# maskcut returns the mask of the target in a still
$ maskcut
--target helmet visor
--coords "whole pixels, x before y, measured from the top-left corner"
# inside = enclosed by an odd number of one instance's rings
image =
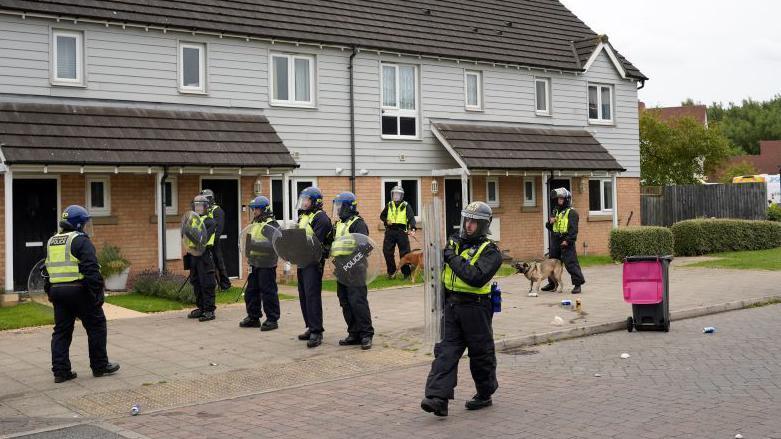
[[[484,219],[479,219],[462,216],[460,226],[460,237],[467,239],[475,238],[481,236],[485,236],[489,234],[489,221]]]
[[[391,193],[391,197],[392,201],[396,202],[400,202],[403,200],[404,194],[402,191],[397,190],[393,190]]]
[[[335,200],[333,203],[332,215],[331,218],[340,218],[340,214],[342,210],[344,203],[343,201]]]
[[[200,216],[201,216],[205,215],[208,211],[208,202],[204,201],[194,201],[192,204],[192,210]]]
[[[311,209],[312,207],[312,200],[308,196],[302,195],[301,195],[298,200],[297,206],[297,210],[302,210],[306,211]]]
[[[83,224],[81,228],[81,232],[85,233],[87,235],[94,241],[95,235],[93,224],[93,223],[90,218],[86,223]]]

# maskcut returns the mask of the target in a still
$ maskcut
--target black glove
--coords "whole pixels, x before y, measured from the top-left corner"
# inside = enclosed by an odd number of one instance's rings
[[[454,257],[458,255],[457,254],[455,248],[455,242],[452,238],[450,239],[449,239],[446,247],[443,253],[444,262],[447,263]]]

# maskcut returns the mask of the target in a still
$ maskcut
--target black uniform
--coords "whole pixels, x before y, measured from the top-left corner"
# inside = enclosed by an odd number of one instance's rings
[[[322,283],[324,264],[327,255],[325,247],[324,252],[319,262],[312,263],[304,267],[298,267],[297,272],[298,288],[300,305],[306,326],[311,333],[318,334],[324,333],[323,322],[322,299]],[[332,232],[332,224],[330,219],[324,211],[318,210],[311,223],[314,235],[320,243],[326,243]],[[301,211],[299,215],[306,212]]]
[[[426,383],[425,394],[427,398],[453,399],[457,380],[458,363],[465,350],[468,349],[471,373],[479,396],[489,398],[499,386],[496,377],[496,360],[492,326],[493,311],[490,294],[481,295],[470,293],[456,293],[445,289],[444,322],[442,341],[436,344],[434,350],[435,358]],[[451,250],[445,250],[445,262],[449,264],[455,275],[469,285],[475,287],[482,287],[490,281],[501,266],[502,260],[501,253],[492,242],[484,250],[474,265]],[[460,239],[460,251],[479,247],[487,238],[483,237],[472,242]],[[460,238],[452,237],[455,242]]]
[[[221,237],[223,234],[225,226],[225,215],[224,211],[220,206],[215,204],[211,209],[211,214],[216,225],[213,252],[214,260],[219,278],[219,286],[222,290],[226,290],[231,287],[231,283],[225,265],[221,242],[222,242]]]
[[[567,232],[563,234],[553,232],[553,225],[548,222],[545,225],[548,230],[552,232],[549,251],[550,258],[558,259],[562,261],[571,277],[572,283],[575,287],[584,284],[585,280],[578,261],[576,248],[578,231],[579,215],[575,209],[570,208],[568,215],[568,225]],[[548,281],[555,286],[555,280],[551,277]],[[562,246],[563,241],[567,242],[568,246]],[[558,210],[554,210],[553,216],[556,216]]]
[[[215,304],[217,283],[216,278],[216,270],[213,246],[208,246],[201,256],[190,256],[190,274],[189,278],[194,290],[197,308],[202,312],[214,312],[216,308]],[[216,221],[210,218],[206,217],[204,223],[208,237],[215,233],[216,227]],[[214,241],[216,245],[217,239],[216,235]]]
[[[407,225],[395,224],[387,224],[388,208],[387,203],[379,217],[386,227],[383,245],[383,254],[385,258],[388,276],[392,276],[397,271],[395,256],[395,249],[398,245],[400,258],[410,252],[410,242],[407,230],[416,230],[415,213],[410,205],[404,201],[398,203],[391,201],[397,207],[406,204],[406,209]],[[400,267],[405,277],[410,275],[411,270],[408,266]]]
[[[55,323],[51,342],[52,356],[52,371],[55,376],[67,376],[71,371],[71,364],[69,358],[69,351],[76,318],[80,319],[87,333],[90,368],[94,371],[104,370],[108,366],[107,345],[107,329],[106,320],[102,307],[104,300],[104,281],[100,273],[95,248],[87,235],[74,237],[71,247],[71,254],[79,260],[79,272],[85,277],[81,280],[67,283],[50,284],[47,276],[44,287],[49,299],[53,303]],[[74,230],[63,227],[63,232],[69,232]]]
[[[337,293],[347,327],[348,333],[354,339],[360,340],[365,337],[373,338],[374,332],[368,300],[368,289],[367,285],[357,286],[348,286],[337,281]],[[368,236],[369,232],[368,227],[363,219],[359,217],[349,227],[348,232],[353,233],[362,234]],[[342,222],[347,223],[352,219],[352,217]]]
[[[267,320],[271,322],[277,322],[280,317],[280,307],[276,277],[276,264],[272,267],[259,267],[251,266],[251,271],[247,281],[247,287],[245,293],[245,303],[248,316],[254,320],[259,320],[265,311]],[[279,229],[279,223],[275,220],[271,220],[263,230],[263,235],[271,242],[273,235],[273,230]],[[265,221],[265,217],[254,220],[258,223]]]

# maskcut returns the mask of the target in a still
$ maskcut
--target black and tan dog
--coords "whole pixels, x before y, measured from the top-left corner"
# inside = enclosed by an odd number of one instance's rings
[[[534,284],[537,283],[536,289],[536,293],[539,293],[542,281],[546,279],[553,278],[556,283],[556,287],[555,291],[559,293],[563,293],[563,284],[562,279],[563,269],[563,265],[560,260],[547,258],[541,261],[521,262],[514,263],[513,266],[517,272],[523,274],[526,278],[530,280],[530,294],[534,288]]]

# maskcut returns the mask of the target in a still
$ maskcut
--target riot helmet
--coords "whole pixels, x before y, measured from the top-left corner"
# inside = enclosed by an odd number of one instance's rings
[[[490,225],[492,221],[492,209],[485,203],[481,201],[475,201],[466,206],[461,212],[461,219],[460,238],[468,240],[473,240],[485,237],[490,233]]]
[[[357,197],[351,192],[341,192],[333,201],[333,208],[332,217],[344,221],[357,214]]]

